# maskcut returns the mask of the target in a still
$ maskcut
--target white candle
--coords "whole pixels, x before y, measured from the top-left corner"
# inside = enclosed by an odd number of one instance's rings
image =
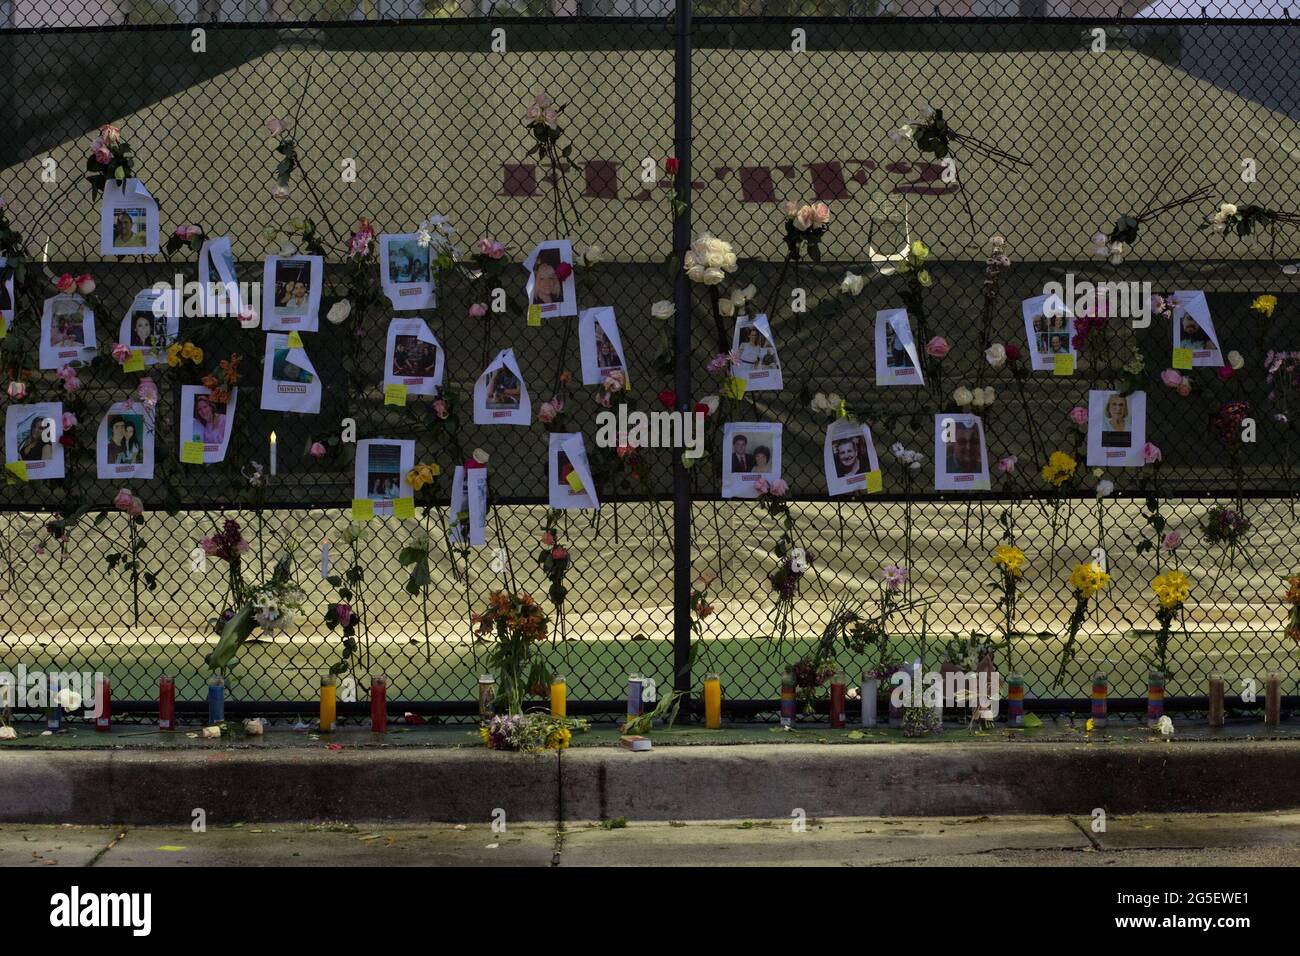
[[[277,472],[277,440],[275,432],[273,430],[270,434],[270,473],[273,477]]]

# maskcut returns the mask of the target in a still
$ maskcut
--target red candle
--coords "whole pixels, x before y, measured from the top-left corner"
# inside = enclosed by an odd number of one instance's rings
[[[845,706],[846,684],[845,677],[837,673],[832,679],[830,687],[830,727],[835,728],[843,728],[846,723]]]
[[[110,683],[107,677],[100,676],[98,684],[97,706],[96,713],[96,732],[111,732],[111,698]]]
[[[374,677],[372,681],[370,695],[372,732],[385,733],[387,722],[386,697],[386,677]]]
[[[169,676],[161,676],[159,686],[159,729],[163,731],[171,731],[175,729],[174,713],[175,707],[175,686],[174,679]]]

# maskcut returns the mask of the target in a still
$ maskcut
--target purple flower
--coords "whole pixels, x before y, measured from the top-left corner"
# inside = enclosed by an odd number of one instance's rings
[[[906,581],[909,573],[907,568],[896,566],[891,564],[885,566],[882,571],[882,577],[887,588],[892,591],[896,591],[900,589]]]

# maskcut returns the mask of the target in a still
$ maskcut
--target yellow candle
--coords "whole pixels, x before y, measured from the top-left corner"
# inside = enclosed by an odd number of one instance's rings
[[[721,723],[721,709],[722,697],[720,677],[716,674],[707,674],[704,681],[704,696],[706,729],[720,729]]]
[[[319,729],[323,732],[334,731],[336,722],[336,678],[331,675],[321,678],[320,689],[320,712]]]
[[[566,717],[567,697],[567,686],[565,676],[555,676],[550,683],[550,699],[551,715],[555,717]]]

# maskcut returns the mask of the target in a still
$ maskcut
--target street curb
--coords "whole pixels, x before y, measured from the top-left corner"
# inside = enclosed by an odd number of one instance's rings
[[[508,820],[537,821],[626,818],[632,820],[784,819],[800,808],[810,817],[1086,814],[1099,807],[1111,813],[1275,811],[1300,808],[1300,742],[1253,742],[1245,744],[1025,744],[849,746],[785,745],[664,747],[641,755],[613,748],[586,748],[535,756],[471,750],[244,751],[163,754],[120,751],[11,752],[0,758],[0,823],[187,824],[201,808],[208,823],[335,820],[486,822],[503,809]]]

